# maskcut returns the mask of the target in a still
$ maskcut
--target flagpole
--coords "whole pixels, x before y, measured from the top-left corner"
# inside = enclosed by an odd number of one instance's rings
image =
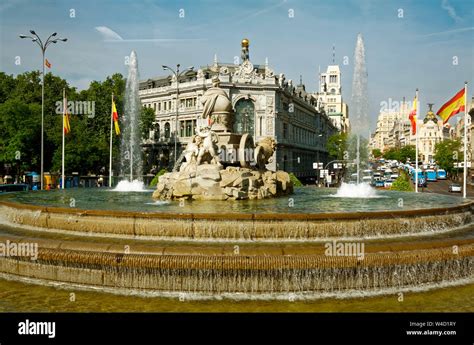
[[[415,146],[416,146],[415,150],[416,154],[415,161],[415,192],[418,193],[418,134],[419,130],[418,127],[419,107],[420,101],[419,103],[418,89],[417,87],[416,92],[416,97],[415,95],[416,102],[415,106],[416,111],[415,130]]]
[[[67,105],[66,103],[65,88],[63,88],[63,114],[62,135],[62,175],[61,179],[62,183],[61,189],[65,189],[65,123],[66,109]]]
[[[467,120],[468,118],[467,114],[468,114],[467,110],[468,106],[467,101],[467,80],[465,83],[464,95],[465,99],[464,104],[464,159],[463,180],[463,198],[466,198],[467,192],[467,127],[468,125]]]
[[[113,131],[112,129],[113,125],[113,94],[112,92],[111,100],[112,100],[111,104],[111,108],[110,127],[110,137],[109,152],[110,150],[109,159],[109,187],[112,187],[112,151]]]

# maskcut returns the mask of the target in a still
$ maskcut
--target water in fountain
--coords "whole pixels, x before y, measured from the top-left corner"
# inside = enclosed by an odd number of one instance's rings
[[[332,197],[349,198],[377,198],[384,197],[377,194],[376,190],[372,188],[369,184],[365,183],[353,184],[342,183],[341,187],[337,191],[337,193]]]
[[[120,148],[121,156],[120,175],[128,178],[120,182],[115,190],[124,191],[136,191],[143,190],[143,183],[139,181],[142,175],[142,154],[140,144],[139,117],[140,116],[141,106],[138,93],[139,89],[139,78],[137,57],[135,51],[132,51],[129,58],[129,71],[126,83],[125,96],[125,110],[122,122],[121,143]]]
[[[367,73],[365,57],[365,49],[362,35],[358,33],[354,56],[354,68],[352,88],[351,109],[351,135],[348,141],[348,146],[349,158],[355,161],[356,165],[356,172],[357,177],[355,186],[343,183],[335,196],[345,196],[365,198],[373,197],[375,192],[370,186],[365,184],[359,185],[360,179],[361,164],[366,163],[368,154],[366,144],[367,142],[365,138],[361,138],[361,135],[366,129],[368,121],[368,100]],[[348,173],[354,173],[350,168]]]

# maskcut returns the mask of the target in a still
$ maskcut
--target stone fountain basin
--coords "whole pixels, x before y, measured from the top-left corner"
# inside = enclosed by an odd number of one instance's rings
[[[38,243],[38,257],[36,261],[23,257],[0,257],[0,272],[12,279],[25,279],[31,283],[59,285],[65,287],[110,291],[116,293],[157,292],[167,294],[192,293],[209,297],[216,296],[232,297],[244,293],[249,299],[264,293],[267,299],[289,293],[317,295],[327,293],[372,293],[406,291],[424,286],[435,287],[439,284],[457,284],[472,280],[474,272],[474,238],[443,239],[413,242],[367,242],[365,256],[361,261],[357,257],[324,255],[324,244],[316,243],[308,245],[288,245],[268,244],[260,246],[242,245],[236,253],[234,244],[206,245],[187,245],[138,243],[130,242],[126,253],[124,244],[104,237],[98,241],[91,242],[11,235],[0,235],[0,242]]]
[[[402,210],[366,212],[316,213],[182,213],[169,212],[154,213],[110,210],[81,210],[73,208],[49,207],[0,200],[0,221],[6,224],[22,226],[35,230],[65,232],[79,235],[130,238],[207,241],[240,241],[244,242],[265,241],[323,241],[329,239],[359,239],[384,238],[419,235],[431,235],[436,233],[450,231],[472,222],[472,201],[449,207],[411,210]]]

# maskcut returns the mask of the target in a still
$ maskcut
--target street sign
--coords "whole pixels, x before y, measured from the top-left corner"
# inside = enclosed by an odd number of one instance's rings
[[[323,169],[323,163],[319,162],[313,162],[313,169]]]
[[[320,177],[323,178],[328,175],[328,171],[327,169],[323,169],[321,170],[320,171]]]
[[[454,167],[457,168],[464,168],[464,162],[460,162],[458,163],[454,163]],[[470,168],[471,168],[471,163],[469,160],[467,163],[467,167]]]

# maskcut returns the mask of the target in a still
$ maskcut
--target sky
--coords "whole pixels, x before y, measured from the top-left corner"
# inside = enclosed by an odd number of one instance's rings
[[[357,34],[362,33],[365,42],[368,76],[370,129],[374,129],[381,104],[395,104],[403,99],[412,100],[417,87],[420,91],[420,113],[424,115],[428,109],[426,103],[433,103],[435,111],[468,82],[470,96],[474,94],[474,0],[242,0],[162,1],[148,0],[3,0],[0,4],[0,71],[13,75],[41,68],[40,48],[33,42],[17,37],[34,29],[43,39],[53,32],[69,41],[48,47],[46,55],[52,65],[51,72],[65,79],[80,90],[86,88],[92,80],[103,80],[114,73],[127,74],[126,56],[134,49],[137,53],[141,80],[166,74],[162,69],[162,65],[200,66],[212,64],[216,53],[219,62],[233,63],[235,56],[240,56],[240,42],[243,37],[250,39],[250,60],[255,64],[263,64],[266,58],[276,74],[284,73],[286,78],[298,82],[301,74],[307,91],[316,91],[318,86],[318,69],[325,70],[328,64],[332,64],[334,45],[335,63],[341,66],[343,97],[350,107],[354,52]]]

